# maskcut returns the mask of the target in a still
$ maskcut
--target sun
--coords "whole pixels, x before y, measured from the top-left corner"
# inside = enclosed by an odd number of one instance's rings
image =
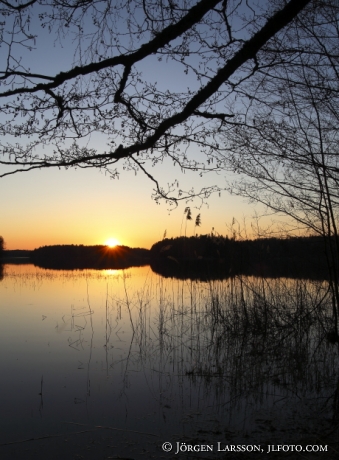
[[[116,238],[110,238],[106,240],[105,245],[112,248],[117,246],[120,245],[119,239],[118,241]]]

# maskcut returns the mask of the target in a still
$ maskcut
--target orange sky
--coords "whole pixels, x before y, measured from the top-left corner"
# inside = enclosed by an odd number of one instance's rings
[[[185,234],[185,226],[187,236],[192,236],[195,230],[200,234],[210,233],[213,226],[218,233],[225,235],[230,233],[229,227],[234,216],[243,227],[243,217],[247,217],[247,226],[249,232],[251,217],[255,211],[241,199],[231,196],[224,192],[221,197],[215,196],[208,199],[209,206],[204,206],[199,210],[191,203],[181,203],[178,208],[169,213],[167,203],[156,204],[151,197],[153,185],[151,181],[141,174],[136,176],[130,172],[123,174],[119,180],[112,180],[96,170],[55,170],[37,171],[9,176],[0,180],[0,191],[2,198],[0,222],[0,234],[4,238],[7,249],[33,249],[42,245],[63,244],[104,244],[108,238],[115,238],[127,246],[148,248],[162,237],[167,230],[167,237],[176,237]],[[193,220],[182,225],[185,206],[191,206],[193,219],[200,213],[202,223],[201,227],[194,229]],[[196,180],[196,176],[189,177],[186,173],[185,181]],[[213,183],[217,178],[210,175],[209,182]]]

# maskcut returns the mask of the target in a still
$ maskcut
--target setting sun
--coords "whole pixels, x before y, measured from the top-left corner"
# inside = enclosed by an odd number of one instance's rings
[[[120,245],[120,243],[117,239],[113,238],[110,238],[106,240],[105,245],[113,248],[114,247]]]

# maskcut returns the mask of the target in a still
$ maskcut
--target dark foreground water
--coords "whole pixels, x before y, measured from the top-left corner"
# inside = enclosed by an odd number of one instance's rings
[[[333,441],[338,415],[338,346],[326,340],[331,327],[330,303],[325,282],[280,279],[268,280],[244,277],[212,282],[195,282],[161,278],[146,267],[117,271],[111,270],[57,271],[40,269],[31,265],[6,265],[0,287],[1,324],[0,329],[0,406],[1,410],[0,459],[49,459],[240,458],[269,458],[268,446],[282,444],[327,446],[327,452],[293,454],[293,458],[329,458],[337,448]],[[246,452],[234,453],[232,446],[245,446]],[[285,451],[276,458],[290,458]],[[162,447],[165,442],[172,443],[172,450],[168,446]]]

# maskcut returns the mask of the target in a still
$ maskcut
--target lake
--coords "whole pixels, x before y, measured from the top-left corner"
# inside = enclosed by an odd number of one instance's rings
[[[1,329],[0,338],[1,389],[0,393],[1,421],[0,458],[51,459],[168,458],[232,458],[222,450],[229,445],[261,446],[266,454],[268,445],[285,444],[318,445],[326,432],[333,432],[333,422],[338,416],[338,346],[329,342],[326,337],[331,327],[331,304],[325,281],[314,281],[242,277],[202,282],[160,277],[147,266],[122,270],[49,270],[30,265],[4,265],[4,276],[0,284]],[[247,448],[240,458],[263,458]],[[172,450],[166,453],[161,446],[166,442],[172,443]],[[188,452],[188,446],[195,446],[195,452]]]

